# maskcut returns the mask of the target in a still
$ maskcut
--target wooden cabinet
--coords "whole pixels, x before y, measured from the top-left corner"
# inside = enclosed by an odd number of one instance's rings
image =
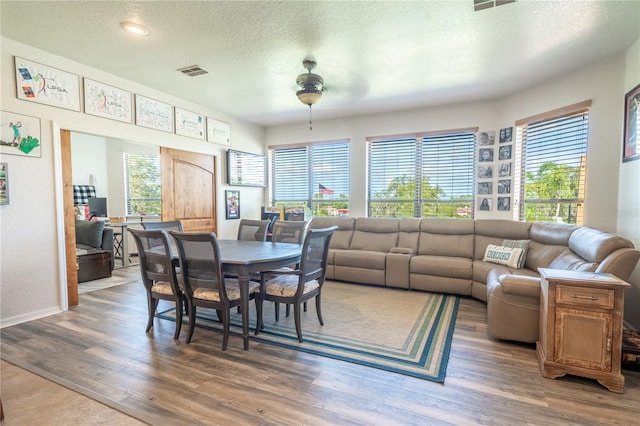
[[[610,274],[578,272],[540,268],[541,278],[540,321],[540,337],[537,343],[537,355],[540,368],[544,377],[555,378],[570,374],[596,379],[601,384],[611,391],[622,393],[624,388],[624,377],[621,373],[622,327],[622,320],[624,301],[624,289],[630,285]]]

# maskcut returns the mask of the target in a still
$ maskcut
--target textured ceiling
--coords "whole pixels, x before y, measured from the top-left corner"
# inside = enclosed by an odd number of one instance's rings
[[[326,89],[321,101],[313,107],[314,120],[466,101],[498,98],[628,49],[640,36],[640,1],[541,1],[523,0],[474,13],[472,0],[453,1],[367,2],[343,1],[238,2],[218,1],[1,1],[1,35],[6,37],[162,91],[264,126],[308,120],[308,108],[296,99],[295,77],[304,71],[301,60],[310,55],[319,63],[314,71],[324,77]],[[142,38],[129,36],[119,28],[120,21],[133,20],[148,26],[151,35]],[[175,70],[196,64],[207,70],[210,74],[191,78]]]

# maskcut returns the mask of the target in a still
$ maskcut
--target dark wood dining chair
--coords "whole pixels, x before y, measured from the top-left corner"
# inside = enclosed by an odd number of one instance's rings
[[[214,233],[186,233],[172,232],[177,248],[184,291],[187,303],[187,309],[189,320],[189,328],[186,343],[190,342],[194,331],[196,319],[196,307],[203,307],[215,309],[219,318],[223,324],[223,336],[222,351],[226,350],[228,342],[230,325],[230,309],[241,304],[239,283],[237,279],[223,277],[219,242]],[[249,298],[256,300],[257,317],[260,318],[262,305],[256,297],[259,293],[259,283],[249,281]]]
[[[237,240],[245,240],[266,241],[267,231],[270,220],[259,220],[241,219],[239,226]]]
[[[156,230],[163,229],[168,232],[175,231],[179,232],[183,232],[182,221],[176,220],[174,221],[147,222],[142,222],[143,229],[148,230]]]
[[[178,282],[176,270],[177,262],[173,255],[168,234],[165,230],[138,230],[129,228],[129,232],[133,235],[139,253],[142,281],[146,290],[148,306],[148,319],[146,332],[150,331],[152,327],[159,300],[166,300],[175,302],[176,316],[176,323],[174,339],[178,339],[182,324],[183,310],[186,305],[186,300]]]
[[[261,273],[262,279],[260,285],[259,305],[265,300],[275,302],[276,320],[279,321],[279,303],[294,305],[294,318],[298,341],[303,342],[301,327],[301,305],[308,300],[315,298],[316,311],[320,325],[324,324],[321,311],[321,292],[326,274],[327,255],[331,238],[337,226],[328,228],[312,229],[307,232],[303,244],[301,261],[297,270],[281,270],[265,271]],[[264,326],[262,315],[258,315],[259,324],[256,328],[256,335]],[[264,278],[271,275],[275,276],[268,281]]]

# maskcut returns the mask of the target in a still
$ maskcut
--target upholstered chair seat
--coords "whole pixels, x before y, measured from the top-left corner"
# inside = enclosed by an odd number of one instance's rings
[[[198,287],[193,289],[193,298],[196,299],[206,300],[220,302],[220,295],[217,288]],[[226,278],[225,281],[227,298],[231,301],[240,300],[240,289],[238,280],[230,278]],[[249,282],[249,294],[258,292],[260,288],[259,283],[255,282]]]

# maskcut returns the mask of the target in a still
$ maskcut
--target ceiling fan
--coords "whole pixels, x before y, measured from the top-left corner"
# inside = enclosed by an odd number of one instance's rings
[[[310,110],[310,129],[312,131],[311,106],[316,103],[321,99],[324,88],[324,81],[321,76],[311,72],[317,65],[314,59],[307,58],[303,60],[303,67],[309,72],[300,74],[296,79],[296,83],[300,89],[296,93],[299,100],[304,104],[309,106]]]

